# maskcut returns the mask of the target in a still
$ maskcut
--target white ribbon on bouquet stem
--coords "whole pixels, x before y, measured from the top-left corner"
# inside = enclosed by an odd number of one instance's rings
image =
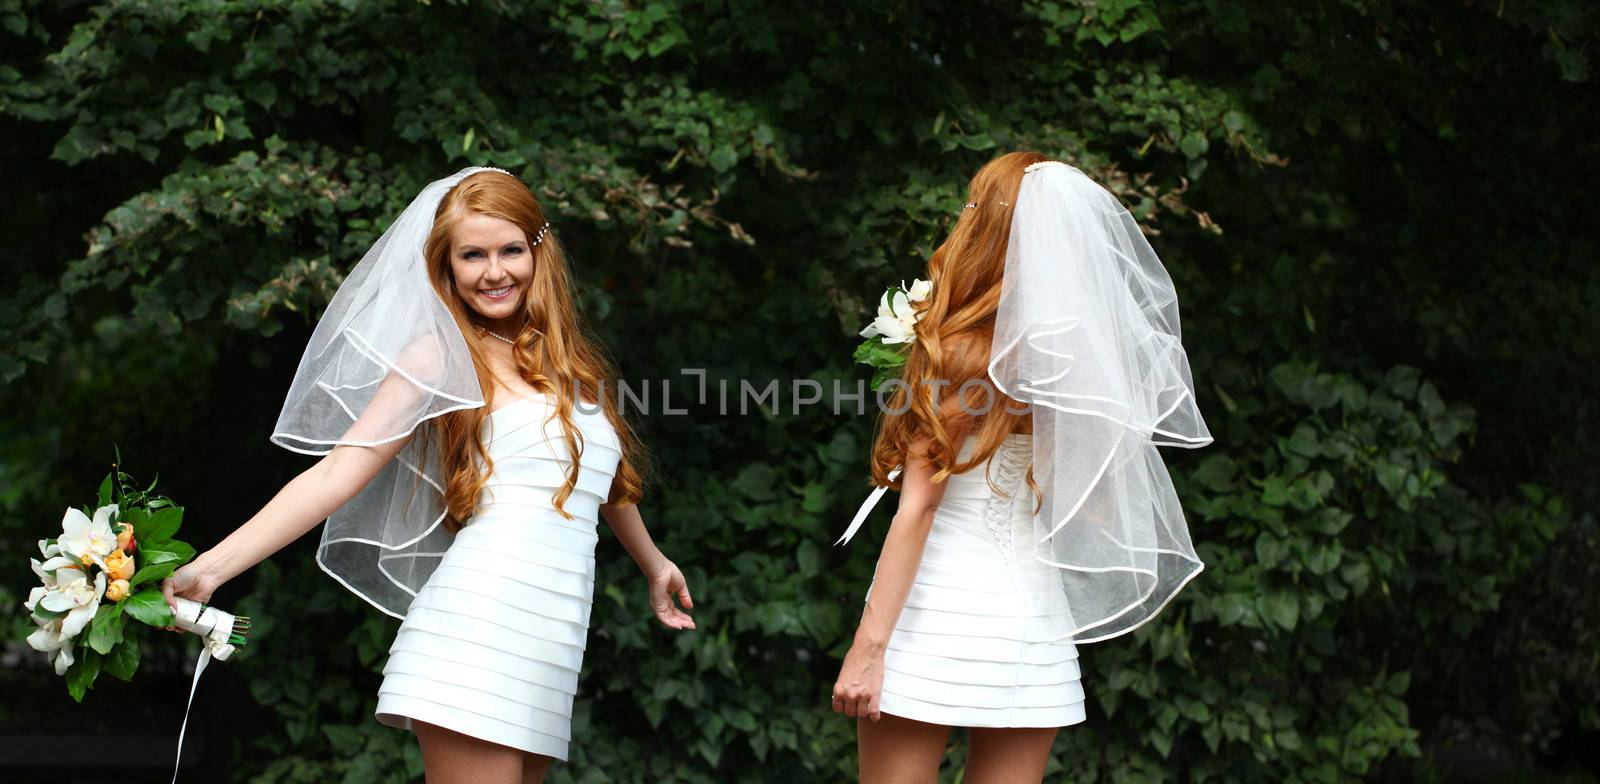
[[[236,620],[235,616],[204,604],[183,598],[174,598],[178,610],[174,615],[174,624],[177,628],[199,635],[204,643],[196,663],[192,683],[178,740],[176,761],[172,783],[176,783],[181,765],[181,755],[187,723],[200,677],[211,659],[226,660],[236,650],[229,640],[234,631]]]

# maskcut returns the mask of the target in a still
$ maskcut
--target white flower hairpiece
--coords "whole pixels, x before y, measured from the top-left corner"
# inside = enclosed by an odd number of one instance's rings
[[[1054,160],[1047,160],[1034,163],[1025,167],[1025,174],[1030,173],[1043,168],[1050,167],[1069,167],[1066,163]]]
[[[879,338],[883,344],[896,344],[915,342],[915,326],[923,314],[913,308],[911,304],[924,301],[931,292],[931,281],[917,279],[908,289],[902,281],[899,287],[890,286],[881,299],[876,319],[858,334],[865,338]]]

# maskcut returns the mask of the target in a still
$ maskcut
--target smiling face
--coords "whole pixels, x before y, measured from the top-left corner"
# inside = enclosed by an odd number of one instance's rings
[[[504,334],[515,335],[523,317],[523,300],[534,274],[534,257],[527,237],[523,230],[510,221],[478,213],[467,213],[457,221],[452,232],[449,260],[456,293],[469,309],[479,315],[491,328]]]

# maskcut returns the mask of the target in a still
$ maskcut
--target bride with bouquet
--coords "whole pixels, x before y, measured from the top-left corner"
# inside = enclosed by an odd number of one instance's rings
[[[469,168],[427,185],[349,274],[320,321],[302,360],[271,439],[283,447],[321,457],[229,536],[173,573],[162,586],[168,600],[208,601],[214,590],[326,520],[316,560],[336,580],[385,613],[403,619],[386,664],[375,715],[380,722],[416,732],[429,782],[542,782],[551,760],[568,759],[572,708],[591,616],[598,518],[602,516],[644,574],[654,614],[670,630],[694,629],[691,597],[683,574],[654,544],[636,506],[643,493],[638,439],[603,390],[616,375],[599,346],[584,333],[574,305],[568,263],[539,203],[521,180],[499,169]]]

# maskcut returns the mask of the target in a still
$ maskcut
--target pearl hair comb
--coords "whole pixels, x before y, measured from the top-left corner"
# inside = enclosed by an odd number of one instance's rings
[[[1060,161],[1052,160],[1047,160],[1034,163],[1027,166],[1024,170],[1025,175],[1046,167],[1065,167],[1070,168],[1069,164]],[[964,205],[964,209],[974,209],[978,206],[976,202],[969,202]],[[998,206],[1005,207],[1010,206],[1008,202],[1000,201]]]

